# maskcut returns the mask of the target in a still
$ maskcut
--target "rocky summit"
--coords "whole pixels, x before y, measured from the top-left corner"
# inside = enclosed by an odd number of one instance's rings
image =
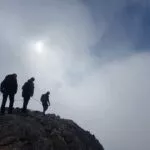
[[[63,119],[62,119],[54,114],[48,114],[44,116],[41,112],[29,110],[27,114],[23,114],[19,108],[15,108],[17,109],[14,109],[13,114],[10,114],[0,115],[0,150],[104,150],[102,146],[99,142],[95,137],[95,136],[90,134],[90,132],[86,131],[81,128],[71,120]]]

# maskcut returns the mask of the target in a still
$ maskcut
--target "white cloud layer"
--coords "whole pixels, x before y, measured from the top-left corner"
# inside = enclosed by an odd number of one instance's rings
[[[117,49],[111,49],[111,51],[107,51],[100,47],[95,51],[94,47],[102,37],[106,29],[107,22],[106,17],[109,21],[108,13],[104,12],[104,16],[100,19],[100,30],[98,31],[92,15],[90,12],[89,7],[80,1],[71,1],[67,0],[63,1],[39,1],[17,1],[11,2],[2,0],[0,3],[0,18],[0,33],[0,54],[1,80],[7,73],[16,72],[18,73],[19,88],[31,76],[35,76],[36,80],[35,99],[39,100],[40,95],[47,90],[51,89],[51,101],[52,105],[48,112],[54,112],[59,115],[73,120],[80,124],[83,128],[88,129],[97,136],[106,149],[111,150],[134,150],[149,149],[150,129],[150,113],[149,109],[150,103],[150,96],[149,92],[150,86],[150,68],[150,52],[135,52],[132,48],[131,44],[123,45],[117,41]],[[32,46],[32,44],[42,40],[44,44],[42,53],[37,53]],[[41,110],[41,106],[38,102],[31,100],[29,108]],[[20,106],[23,104],[17,101],[15,106]],[[114,4],[111,11],[116,12]],[[16,97],[20,99],[21,90]],[[121,9],[124,3],[121,3],[119,9]],[[97,55],[96,51],[99,51],[101,55]],[[107,44],[112,43],[109,40]]]

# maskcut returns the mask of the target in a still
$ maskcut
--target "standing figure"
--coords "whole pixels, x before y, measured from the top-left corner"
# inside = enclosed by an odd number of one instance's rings
[[[34,83],[35,79],[33,77],[26,82],[25,83],[22,88],[22,96],[24,99],[23,105],[22,112],[26,112],[28,103],[30,99],[30,97],[32,97],[34,93]]]
[[[43,94],[42,93],[41,100],[43,108],[43,113],[45,116],[45,113],[48,108],[49,105],[50,107],[50,103],[49,98],[50,92],[48,91],[47,93]]]
[[[9,115],[10,114],[12,113],[14,101],[14,97],[17,92],[18,87],[17,80],[17,74],[10,74],[8,75],[7,75],[3,81],[2,81],[0,89],[3,95],[3,98],[1,106],[1,113],[4,114],[5,112],[5,107],[8,96],[10,100],[8,111]]]

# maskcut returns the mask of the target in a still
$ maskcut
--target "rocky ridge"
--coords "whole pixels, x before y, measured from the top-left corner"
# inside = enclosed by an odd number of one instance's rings
[[[104,150],[103,147],[95,137],[94,135],[90,134],[90,132],[86,131],[81,128],[75,123],[72,120],[62,119],[54,114],[48,114],[44,116],[41,112],[37,111],[33,111],[29,110],[27,114],[23,114],[19,108],[15,108],[17,109],[14,109],[13,114],[10,114],[0,115],[0,150]]]

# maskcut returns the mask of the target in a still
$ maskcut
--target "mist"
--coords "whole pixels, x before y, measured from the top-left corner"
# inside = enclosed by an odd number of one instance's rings
[[[2,81],[6,74],[14,72],[18,74],[19,91],[16,96],[17,101],[15,103],[16,108],[22,106],[21,87],[26,80],[32,76],[36,78],[35,87],[35,93],[29,104],[29,109],[42,110],[42,106],[37,102],[42,94],[49,89],[51,92],[50,100],[52,104],[47,113],[55,113],[64,118],[72,119],[86,130],[90,130],[99,140],[103,145],[105,149],[112,150],[134,150],[149,149],[150,129],[150,110],[149,112],[150,100],[149,92],[150,86],[150,73],[149,30],[149,1],[143,0],[144,1],[137,0],[130,1],[120,0],[111,1],[95,0],[80,0],[72,1],[66,0],[62,1],[58,0],[35,0],[30,1],[16,0],[11,1],[5,0],[0,0],[0,63],[1,71],[0,78]],[[38,41],[42,41],[44,44],[42,52],[38,53],[33,45]]]

